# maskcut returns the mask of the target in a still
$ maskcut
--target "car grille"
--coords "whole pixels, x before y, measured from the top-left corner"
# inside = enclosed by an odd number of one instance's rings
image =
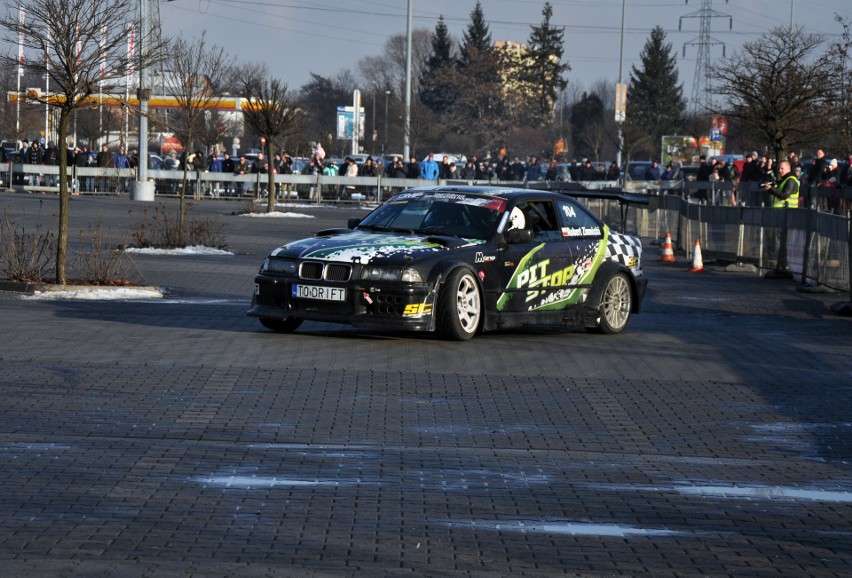
[[[352,266],[347,264],[315,262],[302,262],[300,268],[299,275],[301,279],[312,280],[323,280],[335,282],[345,282],[350,279],[352,272]]]

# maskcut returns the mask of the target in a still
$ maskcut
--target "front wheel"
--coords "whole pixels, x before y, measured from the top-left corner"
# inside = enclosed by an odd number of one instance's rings
[[[471,339],[475,334],[480,324],[482,313],[482,300],[478,284],[474,276],[470,271],[463,269],[456,269],[450,273],[440,293],[438,301],[438,330],[443,338],[460,341]]]
[[[627,325],[631,311],[633,298],[629,281],[624,273],[619,272],[612,275],[608,278],[602,292],[598,310],[599,315],[597,324],[589,329],[600,333],[611,334],[621,333]]]
[[[295,331],[301,324],[303,320],[292,317],[288,317],[283,319],[269,318],[259,318],[259,322],[266,328],[278,332],[283,332],[287,333]]]

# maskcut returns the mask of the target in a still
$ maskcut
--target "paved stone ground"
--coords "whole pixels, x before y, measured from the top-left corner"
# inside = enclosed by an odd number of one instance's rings
[[[651,280],[643,311],[622,335],[604,336],[542,328],[482,335],[467,343],[446,343],[428,336],[360,332],[346,326],[307,323],[294,335],[275,335],[245,315],[255,272],[267,250],[285,240],[326,226],[338,226],[359,209],[297,208],[311,219],[257,219],[233,216],[238,204],[206,201],[192,211],[222,221],[233,256],[134,256],[135,265],[146,283],[166,287],[170,297],[161,301],[38,301],[0,292],[0,558],[5,576],[521,576],[726,576],[848,576],[852,571],[852,320],[831,315],[829,305],[847,296],[796,292],[795,283],[726,272],[709,264],[704,273],[686,273],[687,264],[662,265],[656,247],[648,247],[645,265]],[[99,218],[119,236],[148,207],[122,198],[73,198],[71,234]],[[0,193],[0,207],[23,221],[56,211],[55,197]]]

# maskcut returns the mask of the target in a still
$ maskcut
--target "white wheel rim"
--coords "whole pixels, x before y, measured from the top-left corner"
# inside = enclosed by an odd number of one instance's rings
[[[464,331],[468,333],[473,333],[476,329],[478,325],[480,316],[480,298],[478,288],[474,279],[469,275],[464,275],[461,279],[457,291],[457,312],[459,321]]]
[[[631,303],[631,295],[629,286],[627,280],[621,275],[617,275],[608,281],[605,291],[602,304],[603,308],[603,313],[609,326],[615,329],[623,328],[626,324],[629,318]]]

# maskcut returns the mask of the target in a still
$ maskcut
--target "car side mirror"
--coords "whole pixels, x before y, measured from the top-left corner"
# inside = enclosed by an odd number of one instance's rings
[[[528,228],[517,228],[508,230],[505,235],[506,242],[510,244],[515,244],[528,243],[532,241],[532,230]]]
[[[362,219],[357,217],[349,217],[347,223],[347,228],[352,229],[353,229],[359,225]]]

